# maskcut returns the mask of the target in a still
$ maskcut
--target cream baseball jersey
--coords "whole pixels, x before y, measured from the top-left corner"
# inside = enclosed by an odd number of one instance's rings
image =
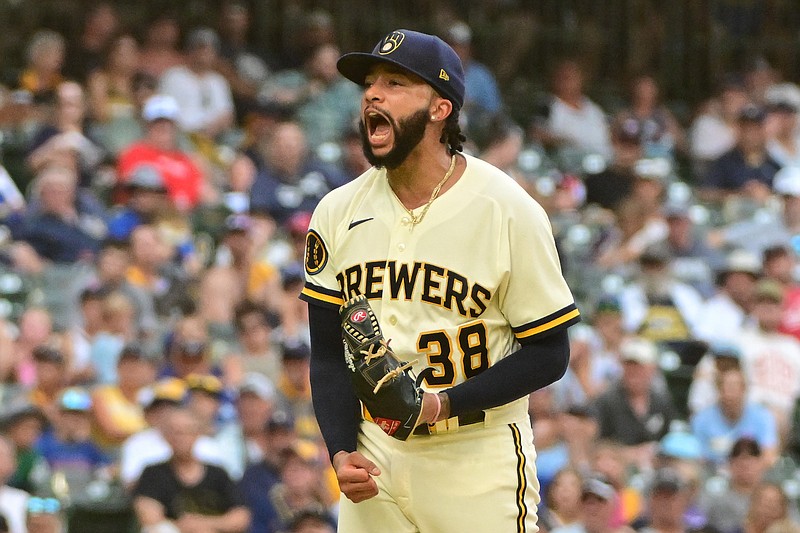
[[[306,241],[306,282],[301,298],[312,304],[337,307],[356,293],[366,295],[393,350],[403,360],[412,361],[426,391],[446,389],[474,376],[514,351],[518,342],[567,327],[579,320],[579,313],[561,272],[550,225],[544,210],[510,176],[481,160],[464,154],[467,164],[461,179],[432,203],[423,220],[415,225],[389,187],[385,170],[372,168],[358,178],[326,195],[314,211]]]

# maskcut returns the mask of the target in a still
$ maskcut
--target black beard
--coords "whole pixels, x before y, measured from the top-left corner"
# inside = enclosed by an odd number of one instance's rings
[[[371,149],[363,119],[359,124],[362,142],[363,153],[370,164],[379,168],[395,169],[399,167],[423,138],[428,122],[428,111],[421,110],[397,123],[392,117],[386,117],[392,127],[394,136],[394,146],[386,156],[376,156]]]

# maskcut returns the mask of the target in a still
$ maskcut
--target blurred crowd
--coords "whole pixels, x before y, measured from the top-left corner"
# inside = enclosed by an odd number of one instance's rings
[[[167,12],[154,17],[140,35],[125,28],[113,3],[100,3],[86,12],[82,32],[69,36],[45,28],[31,35],[16,81],[0,89],[0,453],[0,532],[118,531],[228,531],[325,533],[335,531],[338,487],[310,405],[308,309],[297,297],[304,284],[303,251],[311,213],[322,195],[366,171],[358,120],[360,88],[338,76],[335,19],[323,11],[306,12],[299,46],[292,50],[265,50],[247,39],[252,18],[246,1],[222,1],[216,27],[183,27]],[[718,81],[718,90],[686,117],[662,103],[657,77],[643,71],[632,76],[622,106],[593,101],[589,66],[567,55],[546,75],[547,95],[531,95],[533,113],[523,121],[511,120],[491,67],[474,60],[472,28],[453,18],[434,30],[455,48],[466,68],[466,101],[460,116],[470,152],[509,172],[546,210],[584,322],[570,329],[571,361],[564,379],[530,396],[541,491],[540,529],[560,533],[630,531],[800,532],[800,154],[800,87],[759,56]]]

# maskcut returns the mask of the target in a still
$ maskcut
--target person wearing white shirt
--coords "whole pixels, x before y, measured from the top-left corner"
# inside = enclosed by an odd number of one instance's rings
[[[10,533],[26,533],[25,516],[27,503],[29,496],[27,492],[5,485],[16,469],[16,457],[13,443],[4,436],[0,436],[0,514],[6,518]]]
[[[165,72],[160,81],[160,92],[172,96],[177,100],[180,109],[178,124],[184,130],[191,133],[202,133],[212,139],[232,128],[234,117],[234,106],[230,86],[223,76],[214,70],[219,54],[219,39],[215,32],[208,28],[198,28],[191,33],[187,41],[187,64],[173,67]]]

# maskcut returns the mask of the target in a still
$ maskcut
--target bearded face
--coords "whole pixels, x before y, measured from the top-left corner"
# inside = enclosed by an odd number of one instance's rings
[[[373,166],[394,169],[400,166],[423,138],[428,122],[428,112],[423,108],[406,118],[398,121],[387,112],[375,109],[368,112],[364,120],[359,123],[362,141],[362,148],[366,158]],[[371,140],[378,138],[387,138],[391,135],[394,141],[392,149],[384,155],[378,156],[374,152]]]

